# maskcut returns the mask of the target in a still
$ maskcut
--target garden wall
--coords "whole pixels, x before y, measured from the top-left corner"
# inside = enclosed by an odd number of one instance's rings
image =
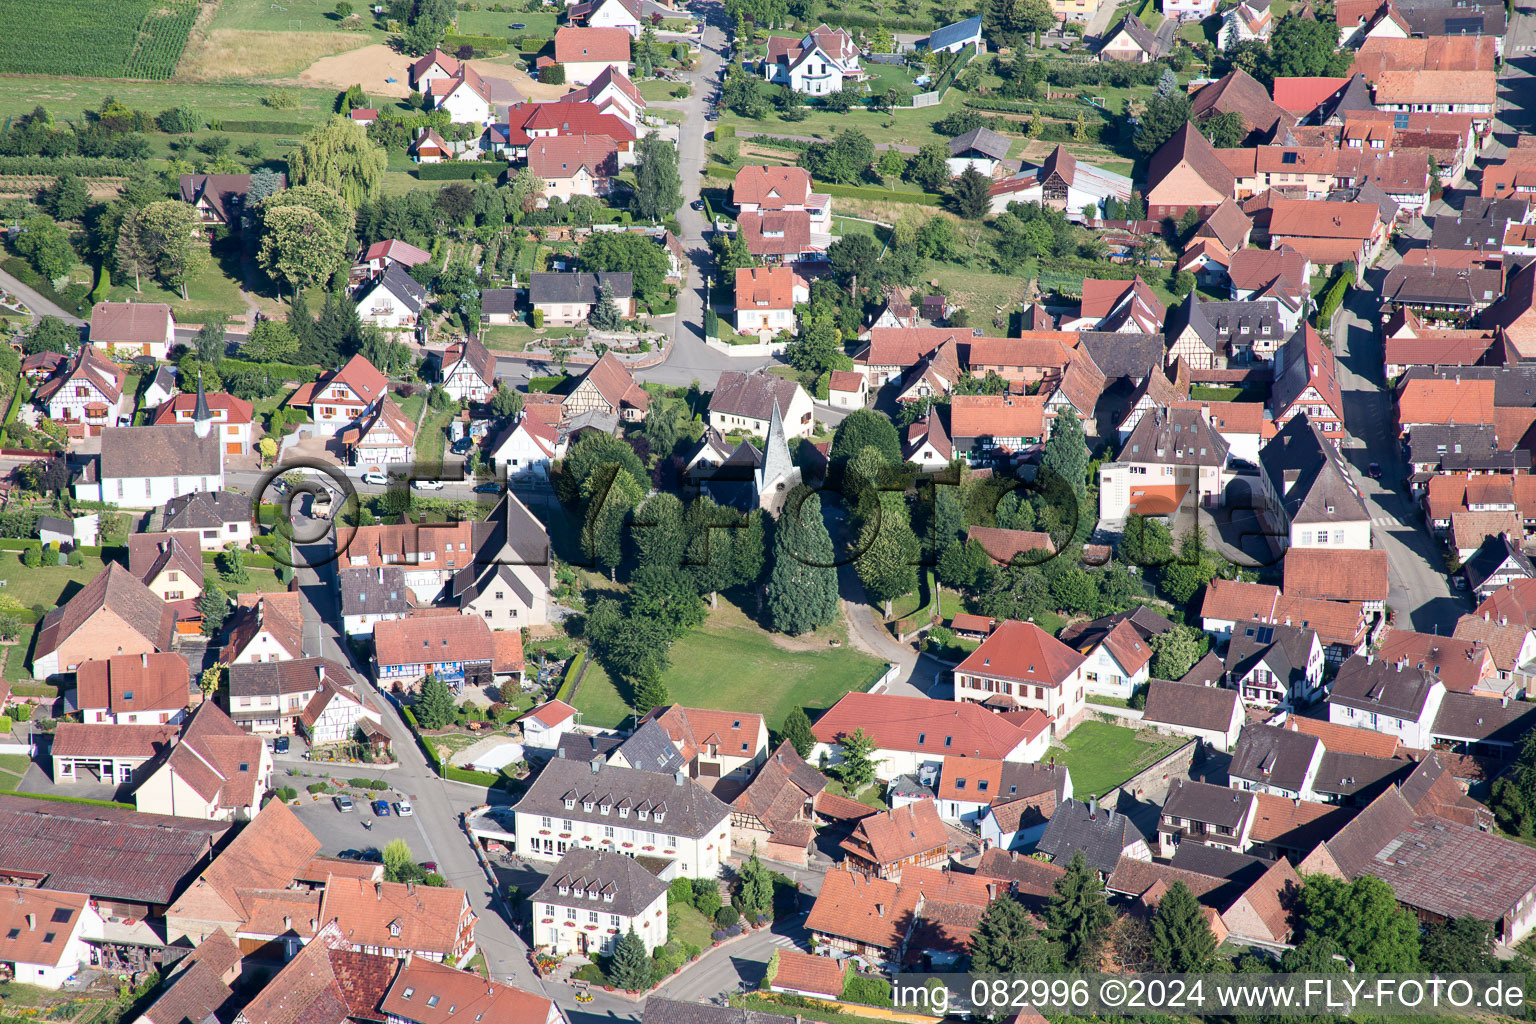
[[[731,345],[714,338],[705,338],[705,342],[708,346],[729,356],[748,358],[761,358],[780,354],[786,347],[783,343],[775,342],[762,342],[754,344],[736,345]]]

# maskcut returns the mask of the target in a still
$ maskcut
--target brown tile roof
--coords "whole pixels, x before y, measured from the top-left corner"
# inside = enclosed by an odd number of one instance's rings
[[[743,166],[737,173],[733,183],[732,199],[735,204],[755,204],[766,210],[783,209],[789,207],[803,207],[814,188],[809,172],[798,167]]]
[[[1378,106],[1387,104],[1484,103],[1494,105],[1497,94],[1497,73],[1491,69],[1479,71],[1384,71],[1374,81],[1374,99]]]
[[[1047,533],[980,526],[971,526],[967,534],[967,541],[976,540],[993,560],[1002,565],[1011,564],[1016,557],[1023,555],[1025,564],[1034,564],[1045,559],[1034,553],[1054,554],[1056,550],[1051,536]]]
[[[594,62],[626,62],[630,59],[631,39],[628,31],[622,28],[580,28],[567,26],[559,29],[555,36],[555,61],[560,64]]]
[[[648,408],[649,395],[636,381],[628,369],[612,352],[607,352],[583,375],[577,386],[583,381],[590,381],[617,414],[626,405],[643,411]]]
[[[664,729],[686,759],[690,759],[711,745],[717,746],[721,754],[736,757],[749,757],[755,755],[759,738],[764,734],[762,716],[756,713],[703,709],[671,705],[652,709],[643,720],[654,720]]]
[[[147,585],[164,571],[169,570],[184,573],[190,583],[200,590],[205,576],[203,560],[199,551],[189,547],[183,539],[169,532],[131,534],[128,539],[130,572]]]
[[[263,789],[259,771],[264,751],[264,741],[236,725],[222,708],[209,700],[196,708],[183,729],[181,739],[167,759],[167,766],[174,771],[178,780],[186,783],[214,807],[239,809],[256,806]]]
[[[816,900],[805,921],[805,927],[809,930],[893,951],[897,950],[912,924],[920,896],[920,890],[914,886],[900,886],[887,880],[863,876],[852,871],[834,870],[826,874]]]
[[[1360,240],[1371,237],[1379,222],[1380,212],[1371,204],[1335,203],[1319,200],[1278,198],[1271,205],[1270,232],[1272,236]]]
[[[302,596],[296,591],[279,592],[255,592],[237,595],[235,608],[229,628],[229,639],[220,654],[220,660],[227,664],[232,663],[257,634],[264,631],[271,635],[293,659],[302,658]]]
[[[971,674],[1006,679],[1036,685],[1059,686],[1071,676],[1084,661],[1083,656],[1050,635],[1034,623],[1009,620],[1000,624],[955,670],[958,674]]]
[[[1398,629],[1388,627],[1382,635],[1376,655],[1384,660],[1395,662],[1406,660],[1410,664],[1433,672],[1449,691],[1468,693],[1481,682],[1492,668],[1486,648],[1473,641]]]
[[[819,717],[812,728],[817,740],[830,744],[860,728],[882,749],[924,751],[947,756],[968,756],[1001,759],[1048,725],[1042,715],[1035,728],[1020,727],[974,703],[937,701],[921,697],[850,692]]]
[[[778,403],[781,415],[787,414],[790,405],[801,389],[797,383],[765,372],[744,373],[740,371],[726,370],[721,373],[709,401],[709,411],[765,421],[771,418],[774,401]]]
[[[1291,933],[1291,908],[1302,882],[1287,858],[1279,858],[1239,897],[1239,901],[1245,902],[1267,929],[1268,934],[1254,937],[1279,942],[1288,940]]]
[[[778,969],[771,983],[772,987],[822,995],[832,999],[840,999],[851,962],[847,960],[839,961],[829,957],[818,956],[792,949],[779,949],[774,952],[778,959]]]
[[[1513,511],[1456,511],[1451,515],[1451,532],[1453,545],[1459,549],[1477,549],[1487,537],[1503,535],[1518,538],[1522,531],[1518,514]]]
[[[1453,423],[1493,423],[1495,382],[1491,380],[1472,380],[1460,381],[1421,377],[1408,380],[1399,389],[1397,398],[1399,423],[1403,425]]]
[[[1239,115],[1248,131],[1272,132],[1277,126],[1287,126],[1295,121],[1294,116],[1273,100],[1263,85],[1241,69],[1234,69],[1222,78],[1203,87],[1192,96],[1190,103],[1191,120],[1196,123],[1218,113],[1235,113]]]
[[[46,889],[0,886],[0,957],[9,963],[63,967],[65,954],[78,947],[71,941],[78,936],[89,898],[86,894],[59,892]]]
[[[53,757],[103,757],[151,759],[166,752],[180,732],[177,725],[139,724],[127,725],[64,723],[58,724],[54,735],[51,751]]]
[[[1437,36],[1433,38],[1394,38],[1372,37],[1364,40],[1355,56],[1350,74],[1363,74],[1368,81],[1374,81],[1385,71],[1466,71],[1495,70],[1497,65],[1496,47],[1498,41],[1492,36]]]
[[[961,438],[994,437],[1045,437],[1045,401],[1040,396],[1020,396],[956,395],[951,397],[950,414],[950,432],[952,437]]]
[[[116,402],[121,395],[127,375],[127,370],[110,361],[93,344],[82,345],[76,353],[65,373],[50,379],[38,388],[34,397],[41,402],[45,402],[70,382],[80,379],[90,383],[111,402]]]
[[[92,308],[90,330],[90,337],[93,343],[127,343],[131,344],[156,343],[165,344],[169,329],[174,323],[170,306],[162,303],[98,302]]]
[[[379,1010],[391,1017],[429,1024],[486,1020],[541,1024],[551,1016],[551,1001],[546,997],[494,981],[488,982],[475,973],[455,969],[451,966],[417,958],[401,966],[386,995],[378,1004]]]
[[[1185,123],[1153,155],[1149,163],[1147,178],[1149,191],[1153,190],[1180,162],[1185,162],[1207,186],[1225,198],[1233,194],[1235,182],[1234,175],[1216,154],[1215,150],[1193,123]]]
[[[1291,548],[1285,557],[1283,591],[1288,597],[1309,599],[1370,602],[1387,600],[1388,570],[1387,553],[1383,550],[1341,550],[1317,548]]]
[[[781,210],[765,212],[747,212],[738,216],[738,226],[750,253],[759,257],[772,255],[797,257],[809,247],[811,238],[810,213],[805,210]]]
[[[932,800],[919,800],[911,803],[863,818],[856,824],[850,837],[840,844],[843,850],[858,857],[871,858],[879,865],[895,865],[904,860],[946,846],[948,834]]]
[[[72,636],[99,610],[108,609],[123,619],[125,623],[159,651],[171,648],[175,618],[174,612],[132,575],[131,571],[118,562],[109,562],[97,576],[63,605],[47,613],[43,620],[34,649],[34,658],[51,653]]]
[[[977,876],[1007,881],[1016,893],[1039,899],[1047,899],[1053,895],[1055,883],[1066,874],[1065,867],[1054,864],[1046,860],[1012,851],[993,848],[984,851],[975,869]]]
[[[458,946],[461,918],[468,913],[464,889],[386,882],[369,883],[359,879],[333,877],[325,887],[321,913],[324,920],[338,922],[343,938],[353,944],[442,954],[450,958]]]
[[[488,662],[494,659],[494,644],[490,628],[481,618],[471,615],[433,616],[413,616],[405,619],[379,622],[375,626],[375,661],[381,666],[429,665],[444,662]]]
[[[320,850],[321,845],[283,801],[272,801],[267,804],[212,861],[191,888],[184,892],[173,907],[170,916],[194,915],[210,910],[233,912],[234,918],[206,918],[210,920],[243,920],[246,904],[245,891],[264,887],[285,888]]]
[[[947,340],[957,340],[969,343],[972,337],[969,331],[949,328],[898,327],[878,327],[870,329],[868,346],[856,357],[855,362],[870,366],[910,366],[934,352]]]
[[[1399,744],[1397,737],[1376,731],[1352,727],[1312,718],[1290,715],[1282,727],[1288,730],[1318,737],[1329,752],[1349,754],[1379,758],[1391,758],[1397,755]]]
[[[1318,843],[1330,838],[1358,813],[1353,809],[1320,802],[1301,800],[1261,793],[1256,795],[1255,810],[1250,835],[1254,842],[1272,843],[1289,850],[1299,850],[1303,855]]]
[[[226,932],[215,930],[210,934],[169,973],[169,986],[142,1015],[151,1024],[184,1024],[189,1021],[205,1021],[231,999],[233,991],[223,976],[234,971],[240,961],[240,951]]]
[[[1228,880],[1166,865],[1145,861],[1122,855],[1117,864],[1106,880],[1105,887],[1112,892],[1139,897],[1151,890],[1160,883],[1165,887],[1176,881],[1182,881],[1198,899],[1216,890],[1228,885]]]
[[[733,809],[754,816],[773,831],[803,820],[805,803],[815,801],[827,785],[827,780],[800,757],[791,744],[785,741],[771,755],[733,802]]]
[[[80,710],[105,709],[114,714],[153,711],[172,711],[186,708],[190,698],[188,663],[182,655],[170,652],[159,652],[154,654],[117,656],[102,660],[93,660],[82,663],[76,673],[77,694],[75,704]]]
[[[1527,628],[1536,628],[1536,580],[1518,579],[1497,590],[1476,607],[1473,614],[1497,622],[1501,620]]]
[[[1252,229],[1251,219],[1242,210],[1235,201],[1229,198],[1222,203],[1204,222],[1196,232],[1197,237],[1210,237],[1219,242],[1229,253],[1242,248]]]

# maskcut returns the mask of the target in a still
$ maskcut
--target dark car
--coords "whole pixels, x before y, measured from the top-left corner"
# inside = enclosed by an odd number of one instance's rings
[[[348,849],[342,851],[336,855],[338,859],[353,861],[359,861],[363,859],[363,855],[360,851],[353,849]]]
[[[364,862],[375,863],[383,863],[383,857],[381,851],[375,848],[371,848],[361,852],[359,859]]]
[[[275,753],[284,754],[289,752],[291,743],[290,738],[286,736],[275,738],[273,745],[273,749]]]
[[[462,438],[453,442],[450,449],[453,454],[462,455],[467,453],[474,447],[474,440],[471,438]]]
[[[702,211],[704,208],[704,204],[702,199],[695,199],[690,204],[690,208],[696,211]]]
[[[1368,465],[1368,475],[1374,479],[1380,480],[1382,476],[1382,470],[1379,463],[1373,462]]]
[[[474,493],[492,494],[499,493],[503,490],[502,485],[493,481],[490,481],[476,485],[473,489]]]
[[[380,817],[391,816],[391,811],[389,802],[385,800],[380,799],[372,801],[371,807],[376,816]]]

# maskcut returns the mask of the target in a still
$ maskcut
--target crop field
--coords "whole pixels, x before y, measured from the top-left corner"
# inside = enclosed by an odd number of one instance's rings
[[[199,9],[197,3],[186,0],[32,0],[25,17],[6,18],[7,46],[0,50],[0,72],[45,74],[81,77],[128,78],[159,80],[172,77]]]

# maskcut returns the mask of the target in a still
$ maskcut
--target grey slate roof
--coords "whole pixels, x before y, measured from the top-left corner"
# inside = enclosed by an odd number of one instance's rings
[[[1106,379],[1112,381],[1118,378],[1128,378],[1140,382],[1155,368],[1160,368],[1163,364],[1165,349],[1163,334],[1122,333],[1086,331],[1079,333],[1079,347],[1087,351]]]
[[[481,293],[481,306],[483,314],[502,314],[515,315],[519,290],[514,288],[506,289],[484,289]]]
[[[1153,679],[1149,683],[1142,721],[1150,723],[1173,725],[1215,732],[1225,732],[1229,727],[1240,704],[1238,691],[1218,686],[1209,686],[1194,682],[1181,682]]]
[[[412,607],[411,593],[404,580],[404,569],[399,566],[344,568],[337,571],[343,615],[387,614],[404,613]]]
[[[569,851],[561,859],[532,898],[535,902],[635,918],[667,890],[667,884],[648,871],[634,858],[615,852],[577,848]],[[576,889],[582,890],[583,896],[576,896]]]
[[[972,40],[980,34],[982,23],[982,16],[978,15],[959,22],[945,26],[933,31],[927,41],[929,49],[939,49],[963,40]]]
[[[729,370],[722,372],[710,397],[709,411],[766,421],[770,419],[775,398],[781,409],[787,409],[794,398],[799,387],[796,383],[764,372],[746,373],[740,371]]]
[[[107,427],[102,432],[99,462],[101,480],[161,477],[218,477],[222,463],[221,439],[215,432],[204,438],[197,438],[193,424],[187,423],[161,426]]]
[[[1496,425],[1480,423],[1415,424],[1408,440],[1409,462],[1434,466],[1445,472],[1457,472],[1475,470],[1529,470],[1531,454],[1523,449],[1501,451]]]
[[[1405,667],[1371,656],[1354,655],[1347,659],[1339,669],[1327,700],[1331,704],[1417,721],[1422,713],[1431,690],[1438,681],[1432,673],[1411,665]]]
[[[1244,728],[1233,753],[1228,772],[1230,777],[1300,793],[1305,785],[1307,771],[1323,745],[1318,738],[1308,734],[1290,731],[1274,726],[1253,724]]]
[[[671,775],[687,767],[687,763],[664,729],[653,720],[645,720],[633,734],[622,742],[614,753],[623,757],[626,763],[637,770]]]
[[[1433,218],[1430,248],[1465,251],[1479,249],[1497,252],[1501,250],[1506,229],[1511,221],[1518,223],[1524,219],[1527,205],[1523,200],[1470,197],[1456,215],[1441,215]]]
[[[1170,329],[1170,337],[1180,333],[1187,325],[1211,351],[1225,355],[1230,344],[1241,348],[1252,347],[1256,340],[1267,338],[1277,342],[1284,334],[1278,300],[1271,298],[1214,302],[1200,301],[1192,291],[1176,312],[1178,330]]]
[[[1116,813],[1110,808],[1093,806],[1072,798],[1057,805],[1036,848],[1037,852],[1045,854],[1055,863],[1065,866],[1080,849],[1088,865],[1106,875],[1112,872],[1126,847],[1145,838],[1126,815]]]
[[[1171,861],[1171,866],[1209,876],[1239,883],[1245,888],[1252,885],[1274,862],[1263,858],[1240,853],[1203,843],[1190,842],[1179,844]]]
[[[1479,587],[1509,562],[1526,578],[1536,577],[1536,567],[1520,548],[1503,535],[1485,537],[1481,546],[1463,565],[1463,571],[1469,584],[1474,590]]]
[[[1371,518],[1344,465],[1342,455],[1304,415],[1296,415],[1260,451],[1260,462],[1292,522],[1307,524],[1355,521]]]
[[[1317,108],[1317,123],[1324,124],[1335,118],[1342,118],[1346,112],[1374,110],[1369,87],[1363,75],[1356,73],[1344,87]]]
[[[396,297],[414,314],[418,314],[430,303],[430,298],[425,288],[412,278],[400,263],[391,263],[378,279],[374,288],[369,289],[369,295],[376,289],[382,288]]]
[[[590,765],[556,758],[545,767],[515,807],[518,812],[554,816],[591,823],[610,823],[616,820],[617,810],[627,802],[631,821],[638,822],[637,813],[645,811],[658,832],[700,838],[729,818],[730,808],[707,791],[685,778],[607,765],[592,769]],[[606,800],[613,808],[608,816],[600,815],[600,806]],[[583,810],[584,801],[594,804],[591,811]],[[657,813],[665,815],[662,821],[654,821]]]
[[[344,687],[352,685],[352,676],[346,667],[330,659],[311,657],[289,661],[233,664],[228,667],[227,680],[228,694],[232,697],[266,696],[305,692],[317,689],[322,677]]]
[[[1272,673],[1284,680],[1288,689],[1302,682],[1315,632],[1309,628],[1275,624],[1249,623],[1235,626],[1226,652],[1225,666],[1231,680],[1241,679],[1262,662]]]
[[[602,283],[607,282],[615,299],[627,299],[633,297],[633,274],[629,272],[600,272],[596,274],[580,273],[535,273],[531,275],[529,297],[530,303],[596,303],[599,299]]]
[[[978,127],[952,139],[949,143],[949,153],[956,157],[973,150],[994,159],[1002,159],[1007,156],[1011,141],[1006,137],[985,127]]]
[[[196,492],[172,499],[163,506],[163,521],[160,527],[163,531],[196,530],[220,528],[229,523],[249,520],[251,514],[249,496],[229,491],[213,492]]]
[[[1238,826],[1254,801],[1255,794],[1180,778],[1171,787],[1163,807],[1163,814],[1205,823],[1233,827]]]
[[[1382,758],[1343,752],[1325,751],[1313,782],[1313,792],[1334,797],[1346,803],[1366,803],[1373,799],[1390,784],[1402,781],[1413,768],[1414,762],[1392,758]]]
[[[1198,409],[1165,409],[1158,407],[1144,414],[1132,431],[1120,453],[1120,461],[1175,466],[1224,466],[1230,446],[1225,438],[1213,428]]]
[[[607,755],[620,745],[621,739],[613,736],[577,734],[568,732],[561,736],[556,751],[556,757],[584,763],[606,759]]]
[[[1518,745],[1536,724],[1536,704],[1524,701],[1509,701],[1463,693],[1446,693],[1432,728],[1433,734],[1464,740]]]

